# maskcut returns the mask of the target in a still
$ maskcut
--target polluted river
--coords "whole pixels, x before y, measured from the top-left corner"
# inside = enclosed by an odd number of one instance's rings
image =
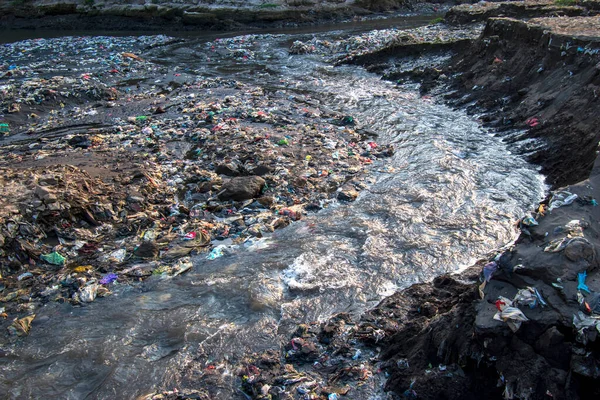
[[[241,389],[236,365],[245,354],[281,349],[299,324],[320,321],[342,311],[356,316],[401,288],[430,280],[443,273],[458,271],[515,239],[515,222],[543,197],[546,189],[539,171],[478,123],[477,117],[445,106],[441,98],[421,96],[416,85],[388,82],[358,66],[333,65],[333,60],[360,39],[370,47],[396,31],[382,21],[387,30],[373,32],[373,26],[356,26],[311,32],[286,32],[225,37],[170,37],[165,36],[61,37],[3,44],[1,63],[23,70],[41,60],[54,60],[49,69],[38,70],[35,77],[76,76],[111,70],[110,63],[101,63],[100,48],[108,55],[127,51],[144,60],[146,71],[106,73],[104,80],[113,82],[122,92],[169,91],[195,79],[234,81],[263,91],[270,114],[284,113],[291,103],[302,117],[329,121],[342,116],[347,124],[333,125],[333,134],[351,128],[365,133],[376,146],[393,148],[393,155],[375,159],[362,171],[359,194],[353,202],[329,197],[320,199],[320,210],[307,210],[301,219],[268,233],[241,242],[228,237],[213,238],[207,252],[192,252],[189,258],[193,266],[183,273],[169,276],[156,274],[134,283],[115,282],[109,287],[112,294],[83,304],[47,301],[34,306],[35,319],[27,336],[3,339],[0,390],[10,399],[38,398],[97,399],[134,398],[158,391],[197,387],[197,379],[209,368],[218,374],[209,390],[213,398],[248,398]],[[119,118],[117,108],[81,108],[78,112],[86,115],[82,123],[110,125],[110,118]],[[356,392],[349,392],[347,398],[386,398],[383,375]],[[14,133],[0,140],[1,145],[25,144],[31,134],[23,120]],[[193,210],[197,200],[189,193],[178,192],[178,203]],[[317,50],[289,54],[296,41],[316,44]],[[51,165],[46,157],[27,161],[31,167]],[[192,143],[172,154],[181,158],[194,147]],[[140,115],[133,104],[123,115]],[[335,144],[328,141],[333,159],[338,157]],[[165,114],[177,118],[178,109],[170,108]],[[301,156],[297,163],[309,163],[310,156]],[[329,53],[318,50],[325,43]],[[420,21],[403,22],[405,27]],[[9,85],[7,76],[0,85]],[[189,100],[190,92],[180,96]]]

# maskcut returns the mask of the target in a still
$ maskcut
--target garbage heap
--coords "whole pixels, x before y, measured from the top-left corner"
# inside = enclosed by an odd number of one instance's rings
[[[81,305],[111,293],[113,285],[130,283],[153,275],[174,276],[191,269],[193,260],[205,262],[223,255],[231,246],[258,239],[329,205],[354,200],[365,186],[368,167],[382,157],[391,156],[393,148],[378,144],[372,134],[364,134],[356,118],[311,106],[284,91],[268,92],[260,87],[225,79],[200,77],[189,72],[172,72],[166,85],[151,85],[129,80],[141,76],[145,82],[164,72],[163,68],[115,45],[117,53],[95,47],[93,56],[114,61],[84,66],[90,73],[74,67],[73,76],[40,77],[31,66],[32,60],[23,55],[19,67],[5,66],[0,82],[3,131],[0,141],[0,262],[2,311],[12,318],[21,313],[33,314],[38,302],[61,301]],[[35,50],[40,43],[28,43]]]

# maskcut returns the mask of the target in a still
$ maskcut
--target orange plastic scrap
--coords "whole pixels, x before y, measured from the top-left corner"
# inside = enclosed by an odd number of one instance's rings
[[[142,58],[132,53],[124,52],[123,54],[122,52],[122,57],[126,58],[130,58],[137,61],[144,61]]]
[[[543,216],[545,216],[546,209],[546,205],[544,204],[540,204],[539,208],[538,209],[538,213],[542,215]]]

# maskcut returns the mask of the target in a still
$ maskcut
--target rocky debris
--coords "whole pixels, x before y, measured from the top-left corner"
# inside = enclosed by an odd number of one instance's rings
[[[289,51],[290,54],[307,54],[312,53],[315,51],[315,47],[312,45],[306,44],[301,41],[294,41],[294,42],[290,48]]]
[[[326,322],[299,326],[294,335],[286,345],[282,354],[271,350],[261,354],[252,354],[245,358],[236,371],[241,380],[244,393],[252,398],[294,398],[339,399],[341,395],[353,398],[362,398],[368,395],[369,391],[381,384],[383,377],[379,374],[378,365],[371,362],[373,352],[361,346],[349,344],[349,339],[353,337],[357,327],[348,314],[339,314]],[[280,362],[283,356],[285,363]]]
[[[259,195],[265,186],[266,182],[265,180],[258,176],[249,176],[245,177],[240,177],[234,178],[228,181],[221,186],[221,190],[217,195],[221,201],[229,201],[227,200],[240,201],[247,200],[255,198]]]

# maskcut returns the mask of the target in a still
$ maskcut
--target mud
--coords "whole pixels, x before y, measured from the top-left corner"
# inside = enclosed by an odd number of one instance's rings
[[[417,12],[423,14],[435,14],[448,7],[444,5],[427,3],[419,1],[401,0],[369,1],[365,0],[349,1],[330,0],[326,1],[305,0],[301,1],[210,1],[188,2],[155,0],[151,2],[136,1],[66,0],[53,1],[33,0],[16,0],[0,5],[0,21],[3,29],[25,29],[131,31],[154,31],[241,30],[304,26],[339,22],[351,20],[389,17],[391,13]]]

